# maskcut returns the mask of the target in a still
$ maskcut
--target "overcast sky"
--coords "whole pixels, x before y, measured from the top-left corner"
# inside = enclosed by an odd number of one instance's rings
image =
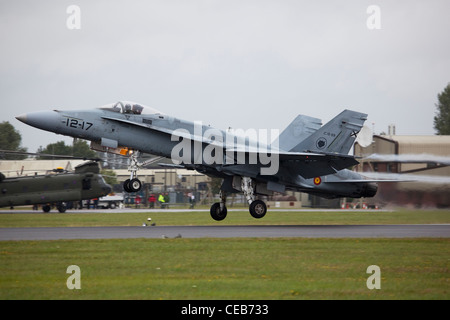
[[[0,0],[0,73],[1,121],[9,121],[21,132],[24,146],[34,152],[40,147],[61,140],[72,141],[25,125],[14,119],[18,114],[47,109],[92,108],[120,100],[130,100],[154,107],[167,114],[217,127],[283,129],[298,113],[320,118],[324,123],[346,108],[370,114],[367,123],[375,132],[386,131],[389,124],[396,124],[397,135],[434,135],[433,121],[438,95],[450,81],[450,0],[413,1],[341,0],[324,1],[251,0],[75,1],[26,1]],[[69,29],[74,17],[66,8],[76,4],[80,9],[80,29]],[[378,20],[375,12],[367,9],[373,4],[380,8]],[[368,18],[370,27],[378,21],[381,29],[368,29]]]

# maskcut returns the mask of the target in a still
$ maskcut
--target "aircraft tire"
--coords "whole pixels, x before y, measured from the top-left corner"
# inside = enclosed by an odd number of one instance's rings
[[[128,180],[125,180],[123,184],[123,188],[125,192],[130,193],[131,191],[129,187],[130,181],[130,179],[126,179]]]
[[[43,212],[47,213],[50,212],[51,208],[51,206],[49,205],[44,205],[42,208]]]
[[[250,214],[255,218],[259,219],[265,216],[267,212],[267,207],[263,200],[255,200],[250,204],[249,209]]]
[[[128,179],[124,181],[123,186],[124,191],[125,191],[128,193],[137,192],[141,190],[142,186],[142,184],[140,180],[138,179],[131,179],[133,180]]]
[[[67,207],[65,203],[61,203],[57,205],[57,208],[60,213],[65,213],[67,209]]]
[[[222,211],[220,208],[220,203],[218,202],[212,205],[210,210],[210,214],[213,219],[217,221],[220,221],[226,218],[227,214],[227,209],[225,206]]]
[[[130,181],[128,185],[131,192],[137,192],[141,190],[142,186],[142,184],[140,180],[136,178]]]

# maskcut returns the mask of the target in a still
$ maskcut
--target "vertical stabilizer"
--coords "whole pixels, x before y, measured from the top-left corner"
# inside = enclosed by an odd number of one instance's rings
[[[367,114],[362,113],[349,110],[345,110],[308,137],[299,143],[289,151],[299,152],[303,152],[307,151],[329,153],[348,154],[358,134],[367,118]]]
[[[282,150],[289,151],[320,128],[322,124],[320,119],[315,118],[303,115],[298,115],[286,128],[273,143],[273,145],[278,145],[279,149]]]

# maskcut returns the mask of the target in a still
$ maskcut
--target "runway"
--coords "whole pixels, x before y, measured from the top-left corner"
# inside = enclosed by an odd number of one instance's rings
[[[141,238],[163,239],[172,238],[212,238],[271,237],[275,238],[284,237],[317,238],[421,238],[425,237],[436,238],[450,238],[450,224],[443,224],[421,225],[287,225],[281,226],[277,225],[259,226],[148,226],[106,227],[50,227],[28,228],[0,228],[0,241],[15,240],[49,240],[72,239],[118,239]]]

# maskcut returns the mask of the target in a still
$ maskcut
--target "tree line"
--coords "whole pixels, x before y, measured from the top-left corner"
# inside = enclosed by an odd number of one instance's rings
[[[40,146],[35,153],[40,154],[46,154],[78,157],[95,158],[97,155],[95,151],[91,150],[87,142],[83,140],[74,140],[73,145],[66,145],[64,141],[48,144],[46,147]],[[22,137],[19,131],[15,129],[13,125],[7,121],[0,123],[0,150],[4,150],[27,153],[28,152],[33,152],[22,146]],[[0,160],[23,160],[29,156],[25,154],[2,154]],[[47,157],[36,155],[36,160],[50,159]]]

